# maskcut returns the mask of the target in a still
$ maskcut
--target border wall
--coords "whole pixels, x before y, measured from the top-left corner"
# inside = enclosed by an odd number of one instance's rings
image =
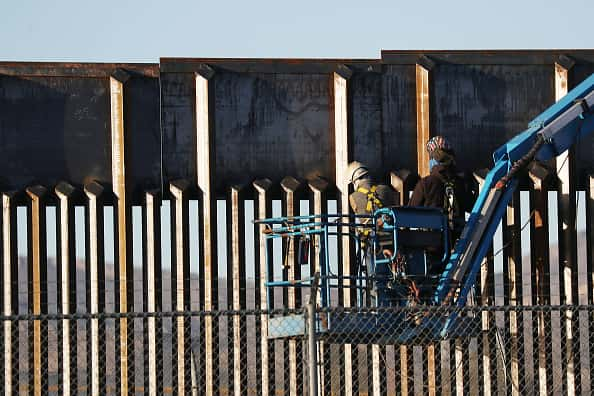
[[[380,59],[361,60],[271,59],[161,59],[159,64],[0,63],[0,189],[2,193],[2,272],[0,300],[4,315],[144,312],[265,309],[266,265],[258,232],[248,221],[280,211],[286,215],[348,208],[345,168],[350,160],[363,161],[398,191],[403,205],[418,178],[429,171],[423,143],[435,133],[449,137],[458,155],[458,166],[480,184],[494,150],[594,70],[594,50],[538,51],[383,51]],[[592,267],[594,259],[594,137],[590,137],[553,162],[533,166],[525,176],[494,242],[494,254],[484,267],[478,287],[483,305],[590,305],[594,299]],[[290,389],[289,394],[300,394],[297,377],[302,373],[295,348],[266,341],[266,322],[255,318],[255,349],[247,350],[246,323],[230,320],[228,329],[208,315],[198,322],[200,359],[208,363],[201,374],[205,393],[246,392],[236,381],[223,384],[212,380],[217,373],[241,369],[255,363],[259,374],[257,394],[273,394],[278,389]],[[164,352],[175,365],[170,384],[154,383],[151,389],[183,389],[191,333],[187,318],[170,322],[176,337],[168,352],[155,343],[162,329],[123,316],[114,321],[114,361],[120,374],[114,388],[124,394],[139,386],[138,372],[150,368],[129,363],[144,350],[131,340],[143,335],[158,358]],[[592,390],[588,316],[560,317],[542,339],[547,345],[560,338],[576,341],[558,352],[572,368],[555,380],[568,389]],[[18,356],[32,356],[25,382],[37,393],[44,387],[34,380],[48,365],[47,329],[36,324],[23,328],[5,321],[3,345],[17,345],[5,350],[0,365],[6,379],[18,373]],[[78,370],[75,356],[78,331],[74,321],[63,324],[69,331],[61,332],[59,372],[75,381]],[[347,375],[368,364],[361,348],[347,346],[340,350],[340,375],[354,394],[359,390]],[[93,359],[108,359],[97,351],[102,332],[92,326],[82,336]],[[295,278],[314,268],[286,270],[277,259],[268,273],[283,279]],[[300,308],[303,296],[288,293],[273,300],[274,307]],[[513,333],[525,328],[512,313],[497,315],[496,322]],[[399,368],[415,379],[412,351],[402,346]],[[336,267],[341,274],[351,273],[349,246],[345,244]],[[96,394],[90,378],[105,379],[98,371],[103,362],[89,362],[88,387]],[[54,230],[57,249],[53,266],[48,258],[48,229]],[[291,370],[275,376],[275,355],[284,355]],[[510,349],[512,376],[525,369]],[[22,386],[18,380],[2,384],[8,394]],[[134,252],[140,240],[141,269],[136,271]],[[164,244],[170,245],[171,255],[166,266],[161,258]],[[106,257],[106,237],[114,247],[113,257]],[[76,240],[85,239],[84,253],[76,252]],[[340,302],[348,308],[352,297],[346,292]],[[397,393],[413,393],[414,385],[405,385]],[[19,250],[18,239],[27,238],[26,251]],[[534,340],[541,340],[538,323],[534,324]],[[23,337],[32,341],[27,348],[18,342]],[[189,246],[193,232],[200,246]],[[166,362],[154,370],[168,370]],[[84,265],[76,264],[82,253]],[[136,228],[133,217],[142,219]],[[78,218],[85,227],[75,227]]]

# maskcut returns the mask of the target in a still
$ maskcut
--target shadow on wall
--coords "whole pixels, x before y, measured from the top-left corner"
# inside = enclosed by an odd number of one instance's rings
[[[0,81],[0,176],[3,188],[10,189],[39,184],[51,187],[63,180],[79,185],[94,180],[108,183],[111,178],[110,129],[108,121],[101,122],[110,111],[109,104],[109,89],[107,80],[97,79],[79,79],[56,77],[20,77],[1,76]],[[5,181],[10,179],[10,186]]]

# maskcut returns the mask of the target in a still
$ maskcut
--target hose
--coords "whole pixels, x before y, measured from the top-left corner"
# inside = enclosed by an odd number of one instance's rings
[[[495,188],[497,190],[502,190],[507,184],[519,171],[527,166],[534,158],[536,154],[545,142],[544,138],[541,134],[537,134],[536,140],[534,144],[528,152],[518,160],[514,162],[509,172],[505,175],[496,183]]]

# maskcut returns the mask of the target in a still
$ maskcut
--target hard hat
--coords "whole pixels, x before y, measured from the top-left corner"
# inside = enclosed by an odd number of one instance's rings
[[[369,171],[367,166],[357,161],[353,161],[348,165],[346,175],[347,179],[346,180],[347,183],[352,183],[359,179],[369,175]]]

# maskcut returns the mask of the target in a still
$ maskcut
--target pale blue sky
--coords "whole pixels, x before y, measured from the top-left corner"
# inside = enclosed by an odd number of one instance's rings
[[[379,58],[381,49],[509,49],[532,48],[592,48],[592,16],[594,12],[594,0],[575,0],[568,2],[544,0],[452,1],[317,1],[303,0],[290,2],[276,1],[128,1],[102,0],[98,1],[68,0],[59,1],[1,0],[0,25],[0,60],[41,61],[111,61],[156,62],[161,57],[173,56],[196,57],[266,57]]]

